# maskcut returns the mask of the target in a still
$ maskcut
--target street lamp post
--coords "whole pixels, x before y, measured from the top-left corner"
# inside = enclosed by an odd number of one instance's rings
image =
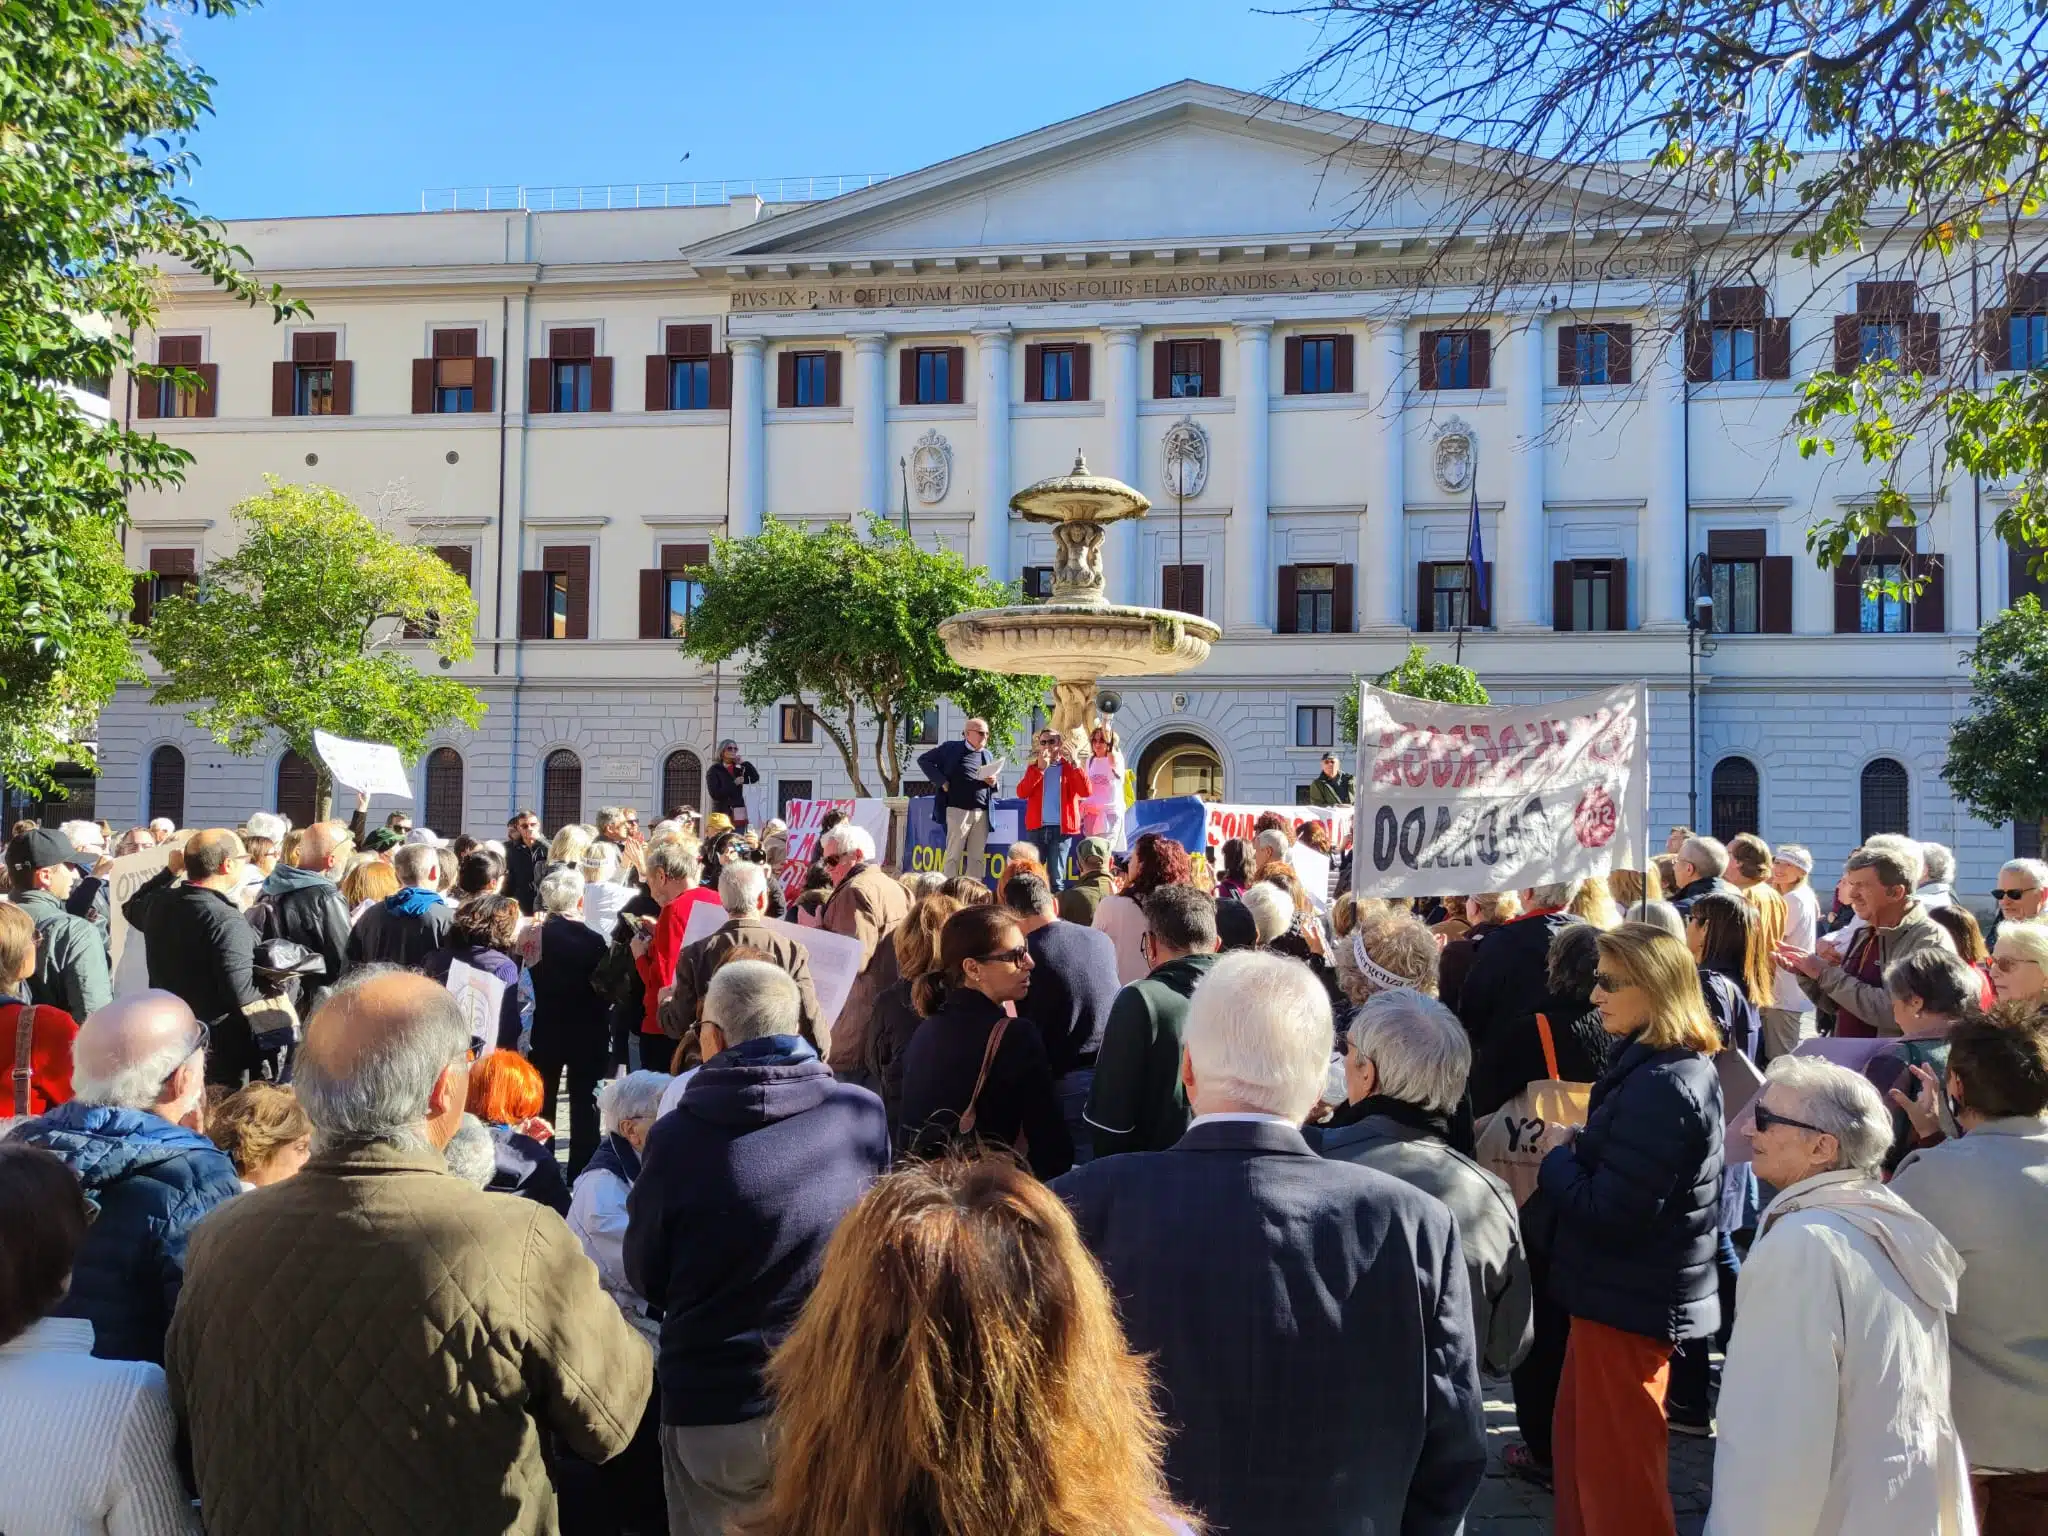
[[[1714,605],[1706,556],[1702,554],[1694,559],[1691,582],[1692,600],[1688,621],[1688,822],[1696,831],[1699,827],[1698,764],[1698,659],[1714,654],[1717,645],[1712,638],[1714,627]]]

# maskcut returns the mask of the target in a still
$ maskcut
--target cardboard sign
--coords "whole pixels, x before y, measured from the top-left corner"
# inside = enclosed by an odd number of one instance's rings
[[[835,809],[846,814],[853,823],[867,831],[876,845],[878,859],[885,854],[889,828],[889,804],[882,799],[843,799],[790,800],[785,818],[788,824],[788,857],[781,874],[785,898],[793,902],[802,889],[803,878],[818,855],[818,844],[825,815]]]
[[[821,1012],[828,1025],[835,1023],[861,967],[861,946],[858,940],[818,928],[808,928],[778,919],[763,919],[765,927],[802,945],[808,953],[813,983]],[[722,908],[708,903],[694,904],[684,931],[684,948],[718,931],[730,918]]]
[[[407,799],[413,799],[413,788],[397,749],[391,745],[354,741],[316,730],[314,737],[316,750],[336,782],[355,790]]]
[[[110,969],[113,995],[118,998],[147,988],[146,945],[138,938],[131,944],[133,932],[122,909],[141,887],[167,867],[170,853],[183,845],[192,833],[184,830],[158,846],[116,859],[108,876],[109,900]]]

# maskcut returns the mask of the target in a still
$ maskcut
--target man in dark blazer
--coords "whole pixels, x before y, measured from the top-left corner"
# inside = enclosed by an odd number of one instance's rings
[[[1220,957],[1193,998],[1184,1032],[1183,1080],[1197,1115],[1176,1147],[1097,1160],[1054,1181],[1111,1282],[1132,1348],[1155,1358],[1161,1406],[1170,1429],[1166,1466],[1173,1494],[1230,1536],[1447,1536],[1459,1531],[1487,1464],[1472,1308],[1454,1219],[1440,1202],[1375,1170],[1317,1158],[1297,1128],[1322,1091],[1332,1027],[1326,992],[1304,964],[1265,952]]]
[[[1083,1113],[1092,1084],[1097,1055],[1119,987],[1114,942],[1106,933],[1059,918],[1057,901],[1044,879],[1032,874],[1017,874],[1003,881],[1002,902],[1025,936],[1033,961],[1030,991],[1017,1005],[1018,1016],[1035,1024],[1043,1038],[1078,1161],[1088,1161],[1090,1145]]]

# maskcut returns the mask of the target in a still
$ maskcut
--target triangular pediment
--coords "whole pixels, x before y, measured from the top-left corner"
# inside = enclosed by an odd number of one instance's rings
[[[823,203],[797,208],[690,249],[686,254],[699,262],[914,256],[929,253],[1292,239],[1358,238],[1441,229],[1445,210],[1460,203],[1460,144],[1391,131],[1371,122],[1188,81]],[[1590,176],[1569,220],[1610,213],[1632,217],[1655,212],[1648,187],[1614,178],[1609,187]]]

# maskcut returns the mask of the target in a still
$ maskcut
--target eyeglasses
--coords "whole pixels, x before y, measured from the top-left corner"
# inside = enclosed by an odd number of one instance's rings
[[[825,856],[821,861],[821,867],[829,870],[835,868],[840,863],[844,861],[847,855],[843,853],[833,853]]]
[[[2021,957],[2009,956],[2000,956],[1992,958],[1991,965],[2001,973],[2009,973],[2024,965],[2039,965],[2039,962]]]
[[[1002,963],[1014,966],[1022,966],[1030,962],[1029,946],[1021,945],[1011,949],[979,957],[979,962],[987,964]]]
[[[1756,1129],[1761,1132],[1780,1126],[1800,1129],[1819,1134],[1833,1134],[1814,1124],[1775,1113],[1760,1102],[1755,1105],[1754,1117]]]
[[[1610,993],[1616,993],[1635,985],[1629,980],[1602,971],[1594,973],[1593,984],[1597,989]]]
[[[177,1074],[194,1055],[204,1055],[210,1048],[210,1027],[205,1021],[199,1021],[196,1026],[196,1035],[193,1042],[181,1057],[177,1065],[160,1082],[159,1091],[168,1086]]]
[[[2012,900],[2016,901],[2026,896],[2034,893],[2035,888],[2017,888],[2013,889],[1993,889],[1990,893],[1995,899],[2001,901]]]

